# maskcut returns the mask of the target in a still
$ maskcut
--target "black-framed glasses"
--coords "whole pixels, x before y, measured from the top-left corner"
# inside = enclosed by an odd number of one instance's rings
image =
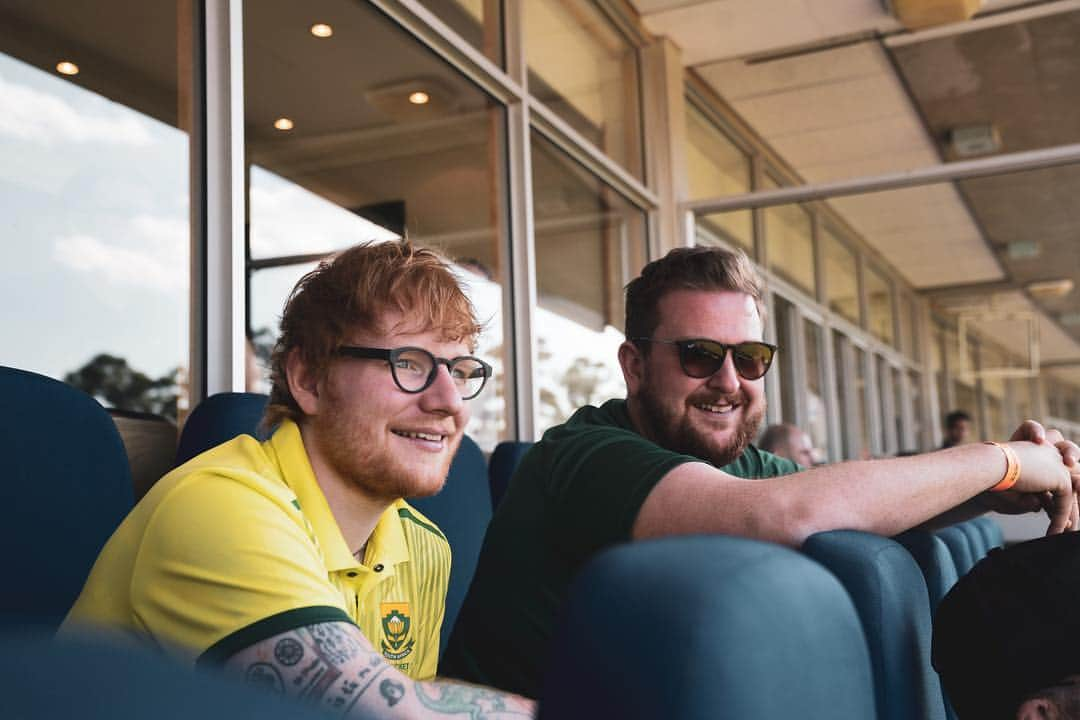
[[[687,376],[698,379],[708,377],[716,373],[722,366],[728,351],[732,353],[734,367],[738,375],[747,380],[756,380],[764,376],[771,365],[778,347],[765,342],[751,341],[733,344],[727,344],[701,338],[671,340],[639,337],[630,339],[634,342],[649,342],[673,345],[677,347],[681,367]]]
[[[336,351],[337,355],[351,358],[376,359],[388,362],[396,385],[405,393],[420,393],[429,387],[436,379],[439,365],[445,365],[463,400],[472,399],[480,393],[492,373],[492,367],[484,361],[472,356],[460,356],[450,359],[437,357],[425,349],[417,347],[401,347],[392,349],[352,346],[339,346]]]

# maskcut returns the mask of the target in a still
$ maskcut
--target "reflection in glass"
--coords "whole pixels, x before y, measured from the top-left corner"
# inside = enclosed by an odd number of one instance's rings
[[[687,138],[686,158],[690,200],[750,192],[751,187],[751,167],[749,157],[739,148],[690,101],[685,102]],[[719,240],[742,247],[752,256],[753,242],[752,211],[745,210],[727,213],[716,213],[699,216],[696,220],[696,243],[703,245],[713,245]]]
[[[149,0],[133,11],[131,3],[108,0],[86,4],[42,0],[7,4],[0,11],[0,207],[4,231],[0,254],[0,285],[17,306],[3,315],[4,363],[62,379],[98,398],[106,406],[175,418],[187,407],[189,220],[188,139],[178,97],[190,92],[188,67],[178,64],[178,35],[188,36],[187,28],[178,28],[176,2]],[[55,69],[58,57],[79,64],[80,74],[63,77]],[[131,33],[132,21],[138,21],[139,32]]]
[[[767,208],[764,212],[766,255],[768,267],[812,296],[816,293],[815,264],[813,249],[811,217],[800,205],[786,205]],[[762,188],[773,189],[779,187],[777,183],[767,176]]]
[[[856,257],[846,244],[841,241],[831,228],[826,227],[822,235],[825,244],[824,251],[826,296],[829,308],[855,324],[859,323],[859,308]]]
[[[303,5],[281,0],[245,4],[245,103],[249,172],[251,329],[257,344],[277,336],[276,318],[292,285],[317,257],[363,241],[382,241],[407,235],[413,242],[438,249],[454,261],[485,328],[475,353],[494,367],[495,375],[471,405],[472,418],[465,431],[486,451],[506,436],[506,353],[502,340],[501,226],[504,209],[500,151],[505,122],[502,107],[372,8],[345,0],[327,0],[320,20],[334,26],[334,42],[319,42],[295,32],[309,12]],[[295,119],[295,128],[287,134],[273,130],[273,119],[282,115]],[[408,98],[420,89],[429,96],[429,102],[417,105]]]
[[[866,265],[866,279],[865,277],[868,308],[868,316],[867,321],[870,332],[882,341],[895,346],[893,319],[894,313],[891,285],[885,275],[871,265]]]
[[[529,70],[529,91],[584,137],[638,178],[643,178],[639,88],[639,69],[636,49],[612,24],[593,3],[582,0],[554,0],[541,2],[531,1],[521,3],[524,15],[525,47]]]
[[[419,0],[422,4],[463,38],[496,64],[501,66],[503,61],[501,31],[501,2],[497,0]]]
[[[617,359],[617,348],[623,339],[624,309],[623,287],[636,276],[645,263],[645,214],[581,167],[534,131],[532,137],[538,307],[534,319],[538,358],[535,380],[540,390],[536,421],[541,430],[565,420],[578,407],[626,395]]]
[[[827,457],[828,435],[827,409],[824,400],[825,372],[823,358],[823,329],[809,320],[804,320],[806,368],[806,432],[810,435],[814,448],[815,457],[822,461]]]

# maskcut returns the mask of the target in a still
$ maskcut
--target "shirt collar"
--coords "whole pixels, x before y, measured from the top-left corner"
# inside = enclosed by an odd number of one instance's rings
[[[358,567],[358,563],[350,551],[316,478],[304,446],[299,428],[294,421],[286,419],[266,443],[272,450],[284,481],[296,495],[302,513],[311,525],[322,551],[328,571],[332,572]],[[369,539],[365,557],[369,566],[380,564],[389,567],[408,560],[408,550],[398,510],[406,505],[399,499],[392,503],[381,516]]]

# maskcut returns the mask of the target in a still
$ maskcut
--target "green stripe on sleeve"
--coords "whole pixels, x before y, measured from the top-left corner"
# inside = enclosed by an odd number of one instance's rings
[[[234,632],[218,641],[204,652],[197,660],[196,666],[209,667],[222,665],[235,654],[261,641],[301,627],[329,622],[343,622],[354,624],[342,608],[330,606],[315,606],[289,610],[263,619]]]

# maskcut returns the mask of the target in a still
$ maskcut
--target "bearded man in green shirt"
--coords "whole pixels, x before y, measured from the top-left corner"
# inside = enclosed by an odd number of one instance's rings
[[[489,527],[474,581],[458,619],[440,671],[537,698],[555,621],[575,572],[595,553],[616,543],[674,535],[710,533],[744,536],[797,547],[814,532],[848,528],[891,536],[950,511],[950,522],[973,516],[987,509],[984,492],[1021,470],[1007,498],[996,493],[993,505],[1017,511],[1040,510],[1045,492],[1052,533],[1079,526],[1074,482],[1080,485],[1080,448],[1029,420],[1002,446],[974,444],[914,457],[844,463],[807,470],[751,445],[765,414],[764,378],[777,348],[763,341],[764,311],[760,281],[746,255],[717,248],[679,248],[646,267],[627,287],[626,340],[618,349],[628,397],[579,409],[565,424],[551,428],[523,458]]]

